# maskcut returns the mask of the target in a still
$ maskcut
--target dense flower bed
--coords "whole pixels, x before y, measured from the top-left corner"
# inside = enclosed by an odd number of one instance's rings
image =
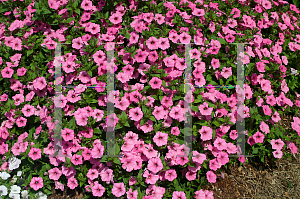
[[[57,189],[64,190],[66,186],[73,190],[77,187],[98,197],[126,197],[130,199],[171,198],[213,198],[213,193],[200,188],[206,183],[216,183],[218,169],[235,161],[264,161],[264,156],[276,158],[289,157],[281,151],[288,147],[292,153],[297,153],[295,141],[299,142],[300,130],[300,118],[295,117],[290,130],[286,132],[277,124],[282,114],[293,114],[299,111],[300,104],[298,67],[300,44],[299,24],[297,20],[300,12],[295,6],[284,1],[244,1],[221,0],[216,3],[202,0],[190,1],[185,0],[169,2],[129,0],[129,4],[122,2],[79,0],[72,1],[60,0],[23,1],[1,0],[0,9],[0,65],[1,69],[0,88],[1,103],[0,152],[2,156],[0,179],[0,196],[11,198],[47,198],[53,185]],[[62,88],[62,94],[56,97],[54,80],[56,61],[55,48],[61,42],[61,84],[77,86],[73,88]],[[55,154],[55,108],[62,108],[62,128],[61,132],[63,158]],[[237,59],[246,64],[244,88],[231,89],[210,87],[206,88],[200,87],[206,85],[237,85]],[[191,44],[192,79],[190,91],[185,90],[184,72],[187,68],[185,61],[185,44]],[[116,134],[115,146],[117,157],[107,157],[106,133],[109,125],[114,126]],[[235,125],[239,118],[246,121],[245,154],[237,147],[238,135]],[[185,132],[184,123],[188,114],[192,115],[192,151],[188,150],[184,141]],[[115,72],[115,90],[107,94],[107,74]],[[247,43],[245,53],[237,55],[236,46],[232,43]],[[237,107],[237,99],[245,89],[245,104]],[[114,113],[108,114],[106,108],[107,102],[114,102]],[[114,49],[112,65],[107,59],[107,53]],[[238,158],[228,157],[238,153]],[[255,155],[249,159],[245,155]],[[185,154],[192,154],[191,159]],[[96,88],[88,87],[96,84]]]

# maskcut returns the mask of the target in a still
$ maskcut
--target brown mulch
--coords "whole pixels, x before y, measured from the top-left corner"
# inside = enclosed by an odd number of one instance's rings
[[[77,189],[73,190],[69,189],[65,189],[67,188],[66,186],[63,192],[60,190],[55,190],[54,186],[53,188],[52,186],[52,194],[47,198],[50,199],[80,199],[84,197],[83,193],[80,193],[79,195],[79,191]]]

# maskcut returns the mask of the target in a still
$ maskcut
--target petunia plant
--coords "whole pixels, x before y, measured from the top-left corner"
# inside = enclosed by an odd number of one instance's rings
[[[262,161],[267,157],[273,161],[277,158],[288,158],[287,149],[294,153],[299,152],[294,143],[299,142],[300,130],[300,119],[294,115],[293,121],[286,132],[279,123],[283,114],[297,115],[300,105],[298,65],[300,45],[299,8],[282,0],[271,1],[267,0],[221,0],[214,2],[201,0],[151,1],[119,1],[62,0],[20,1],[2,0],[0,6],[0,67],[1,71],[0,106],[0,152],[2,156],[0,195],[7,197],[34,197],[45,198],[51,194],[51,187],[63,191],[67,188],[72,190],[79,189],[87,196],[139,199],[160,198],[213,198],[213,192],[201,188],[207,183],[216,183],[220,169],[236,162],[240,163]],[[55,52],[57,45],[61,44],[61,93],[57,94],[55,78],[58,59]],[[234,89],[219,88],[215,85],[237,85],[238,62],[244,66],[245,81],[242,88],[238,86]],[[61,111],[61,155],[57,155],[55,131],[58,127],[55,111],[58,107]],[[116,157],[109,157],[106,136],[110,126],[114,128]],[[237,124],[240,119],[245,121],[245,152],[240,148]],[[192,148],[187,148],[185,144],[187,113],[192,116],[191,138]],[[12,170],[19,167],[26,177],[8,182],[8,178],[15,175]],[[191,60],[191,82],[186,82],[187,59]],[[109,84],[107,80],[114,71],[114,90],[107,94]],[[108,113],[106,107],[110,101],[114,103],[114,113]],[[234,43],[245,44],[244,53],[238,54],[238,47]],[[243,106],[236,106],[240,97],[245,98]],[[192,46],[186,57],[186,44]],[[113,59],[108,60],[109,54],[113,48]],[[190,90],[185,90],[186,83],[191,85]]]

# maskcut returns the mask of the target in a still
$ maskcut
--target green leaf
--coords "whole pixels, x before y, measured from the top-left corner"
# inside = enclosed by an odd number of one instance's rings
[[[92,76],[92,71],[90,69],[87,73],[92,77],[93,75]]]
[[[76,123],[75,118],[74,116],[69,122],[68,125],[69,130],[70,129],[74,129],[75,125],[75,121]]]
[[[117,158],[113,158],[113,162],[116,164],[121,165],[120,160]]]
[[[150,116],[150,118],[148,118],[154,122],[156,122],[156,120],[154,116]]]
[[[217,38],[218,41],[222,44],[226,44],[227,42],[222,38]]]
[[[140,189],[140,187],[137,188],[138,192],[138,197],[136,198],[140,199],[143,199],[143,197],[142,193]]]
[[[159,100],[162,101],[163,97],[164,96],[159,96]]]
[[[214,121],[213,124],[219,127],[220,125],[218,121]]]
[[[256,154],[258,153],[258,148],[253,148],[253,152],[251,153]]]
[[[137,176],[137,179],[141,181],[142,179],[142,174],[143,170],[140,170]]]
[[[66,163],[67,165],[71,164],[71,162],[70,158],[66,157],[65,156]]]
[[[74,17],[70,17],[72,18],[68,18],[65,22],[66,23],[71,23],[74,19]]]
[[[173,142],[177,143],[181,145],[184,144],[184,140],[183,140],[176,138],[178,139]]]
[[[140,126],[142,126],[146,123],[146,119],[144,118],[143,118],[140,123]]]
[[[208,122],[205,120],[199,120],[201,121],[194,123],[197,124],[198,124],[202,126],[208,126]]]
[[[283,138],[283,134],[279,127],[276,127],[276,132],[277,130],[279,135],[282,139]]]
[[[217,131],[213,130],[212,138],[214,139],[216,134],[216,132]]]
[[[73,8],[76,8],[74,9],[78,8],[78,6],[79,1],[78,0],[74,0],[76,1],[73,3]],[[78,10],[80,9],[76,9]],[[75,10],[75,12],[76,12],[76,11]]]
[[[129,40],[131,36],[127,31],[126,29],[125,38]]]
[[[183,97],[177,95],[171,99],[174,101],[178,100],[182,98]]]
[[[108,156],[104,156],[98,161],[101,162],[107,162],[108,160]]]
[[[117,130],[122,128],[124,126],[122,124],[118,123],[117,124],[115,129]]]
[[[46,8],[44,6],[43,9],[42,9],[44,14],[51,14],[53,13]]]
[[[28,52],[27,50],[27,56],[28,56],[33,53],[33,50],[29,50]]]
[[[75,9],[75,14],[76,12],[79,16],[80,14],[80,9]]]
[[[99,128],[94,128],[93,130],[93,134],[101,134],[101,132]]]
[[[120,117],[120,119],[125,120],[129,119],[128,118],[127,114],[123,111]]]
[[[126,123],[124,125],[128,127],[130,127],[129,123],[128,122],[127,120]]]
[[[216,107],[213,103],[209,102],[207,102],[210,108],[211,107],[216,108]]]
[[[191,106],[191,109],[196,112],[199,112],[199,110],[198,106]]]
[[[151,87],[149,86],[145,86],[142,91],[145,92]]]

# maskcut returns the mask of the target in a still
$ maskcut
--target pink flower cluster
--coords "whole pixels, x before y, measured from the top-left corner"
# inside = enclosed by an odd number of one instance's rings
[[[240,154],[240,149],[222,136],[229,135],[230,141],[238,139],[237,130],[230,130],[231,126],[224,124],[216,128],[209,122],[215,118],[222,119],[227,116],[234,125],[239,119],[250,118],[250,108],[245,105],[237,106],[237,98],[245,96],[247,100],[254,100],[259,110],[267,120],[261,122],[253,135],[248,137],[247,143],[252,146],[258,143],[272,145],[274,158],[282,158],[285,143],[282,139],[271,139],[270,143],[266,143],[267,137],[274,132],[273,125],[281,120],[280,111],[273,107],[277,106],[284,110],[295,105],[300,108],[300,101],[296,100],[295,104],[287,97],[291,91],[285,78],[289,60],[282,53],[287,54],[286,49],[295,52],[300,50],[300,41],[299,28],[295,14],[300,12],[294,5],[290,4],[290,11],[285,13],[271,12],[271,8],[281,8],[285,1],[255,0],[254,12],[262,16],[256,22],[256,18],[238,8],[230,8],[228,13],[219,9],[221,3],[228,4],[226,0],[219,3],[206,3],[202,0],[190,1],[181,0],[178,4],[182,7],[187,3],[187,11],[180,10],[171,2],[163,2],[165,14],[147,12],[133,16],[126,37],[130,39],[128,46],[115,46],[114,42],[124,42],[124,36],[117,34],[123,29],[121,24],[128,16],[127,11],[137,11],[138,2],[130,0],[128,8],[119,2],[113,11],[98,23],[89,21],[99,11],[106,5],[104,0],[98,1],[96,7],[94,1],[84,0],[80,3],[80,9],[70,15],[67,6],[67,1],[48,0],[49,9],[64,19],[75,17],[68,25],[85,34],[75,35],[66,34],[69,26],[61,23],[56,31],[48,24],[32,18],[36,11],[34,2],[24,7],[25,20],[21,20],[19,8],[13,11],[16,20],[10,18],[11,11],[4,13],[10,23],[0,23],[0,39],[5,46],[19,52],[10,57],[0,57],[1,75],[11,90],[6,93],[1,93],[1,102],[14,108],[4,114],[5,119],[0,128],[0,154],[4,155],[10,150],[16,156],[24,155],[28,148],[30,161],[40,161],[43,153],[49,155],[49,161],[54,167],[48,171],[49,179],[54,181],[56,189],[64,190],[62,174],[67,178],[66,186],[74,190],[79,184],[78,172],[88,178],[85,190],[101,198],[107,190],[107,185],[112,184],[111,193],[116,197],[127,195],[127,198],[134,199],[138,198],[138,190],[127,189],[127,183],[116,181],[116,177],[121,175],[114,171],[111,161],[104,163],[98,161],[105,155],[104,142],[97,138],[101,126],[107,133],[108,127],[135,126],[137,130],[149,135],[150,139],[144,140],[136,133],[129,131],[117,136],[123,143],[120,149],[123,156],[118,159],[120,172],[142,171],[141,175],[148,186],[145,191],[144,199],[163,198],[167,189],[158,185],[163,181],[174,182],[181,177],[193,182],[199,178],[198,172],[206,163],[210,169],[206,172],[206,179],[211,183],[215,183],[217,179],[216,171],[229,162],[229,154]],[[244,88],[237,87],[237,93],[227,96],[211,86],[208,91],[199,93],[199,99],[194,97],[195,87],[188,92],[184,98],[179,98],[178,89],[183,73],[186,68],[185,59],[179,56],[186,51],[184,44],[195,43],[199,48],[193,45],[189,53],[193,63],[192,82],[197,86],[204,86],[210,78],[205,79],[209,71],[214,71],[215,79],[222,81],[233,80],[233,69],[223,58],[229,60],[230,47],[226,46],[223,53],[224,42],[232,43],[247,34],[247,30],[252,31],[258,29],[244,53],[239,54],[244,64],[250,64],[250,59],[260,59],[253,66],[255,72],[247,76]],[[79,86],[55,98],[46,98],[52,101],[42,107],[38,105],[35,97],[44,98],[55,93],[52,82],[55,71],[56,59],[47,63],[49,78],[37,76],[33,81],[25,83],[26,78],[31,76],[33,70],[24,64],[22,50],[27,48],[30,61],[30,50],[37,49],[25,44],[34,35],[40,32],[46,37],[40,45],[46,52],[53,51],[59,42],[71,41],[72,51],[63,55],[61,60],[63,73],[60,81],[68,85],[79,82]],[[191,160],[184,155],[190,152],[186,146],[170,140],[182,139],[182,131],[177,124],[186,121],[185,112],[190,113],[196,120],[200,120],[202,125],[197,136],[193,135],[193,141],[198,141],[206,152],[192,151],[193,156]],[[55,107],[63,108],[64,116],[75,120],[75,125],[62,128],[62,157],[55,157],[53,132],[56,127],[52,115]],[[118,71],[116,86],[127,92],[114,91],[106,95],[102,95],[107,85],[91,75],[91,71],[77,70],[85,66],[79,63],[85,55],[89,61],[99,76]],[[100,85],[96,90],[99,95],[91,103],[100,106],[91,105],[80,107],[85,101],[87,85]],[[279,38],[276,42],[262,36],[262,30],[273,26],[278,25]],[[41,149],[28,137],[37,138],[46,132],[49,137],[48,147]],[[108,61],[106,52],[113,49],[117,52],[118,58],[125,66],[117,65]],[[36,191],[44,186],[43,177],[33,177],[30,182],[30,187]],[[193,198],[213,198],[213,192],[201,189],[193,193]],[[40,118],[41,124],[30,137],[25,129],[35,120]],[[114,102],[118,114],[108,114],[100,108],[105,108],[107,102]],[[292,128],[300,137],[300,119],[293,116]],[[188,197],[184,191],[173,191],[171,199],[184,199]],[[217,17],[226,16],[227,21],[222,22],[210,19],[212,10]],[[278,88],[280,92],[276,94],[273,82],[279,77],[283,77]],[[285,142],[293,154],[297,152],[297,148],[293,142]],[[7,140],[13,141],[16,135],[9,136],[11,131],[18,135],[17,140],[10,149]],[[164,31],[156,34],[151,25],[157,23]],[[186,103],[197,103],[204,101],[195,107],[198,111],[185,107]],[[255,90],[250,86],[255,86],[265,96],[254,98]],[[177,27],[178,19],[195,26]],[[131,175],[128,186],[138,185],[138,180]],[[266,74],[273,65],[279,66],[275,74]],[[82,173],[81,169],[88,161],[92,166]],[[98,50],[86,52],[92,43]],[[239,1],[240,6],[250,6],[248,1]],[[170,47],[177,43],[177,49],[171,49],[172,55],[168,55]],[[8,169],[8,162],[0,166],[2,170]],[[146,30],[152,32],[148,37],[141,33]],[[139,47],[133,54],[127,48]],[[245,157],[241,154],[238,161],[245,162]],[[157,3],[152,0],[149,4],[151,9]],[[148,72],[152,67],[156,67],[158,71]],[[91,147],[83,146],[87,139]],[[76,166],[66,167],[67,161]],[[173,166],[180,166],[181,170],[175,170]],[[138,81],[134,85],[130,85],[130,81]],[[209,160],[207,154],[212,154],[213,158]],[[156,93],[162,93],[166,96],[157,96]],[[163,75],[154,74],[161,70]],[[23,27],[29,30],[23,34]],[[79,17],[79,21],[75,23],[74,19]],[[207,27],[206,31],[199,25]],[[228,104],[231,113],[226,109]],[[175,81],[175,89],[171,87]],[[103,49],[98,46],[105,44]],[[48,130],[42,130],[46,125]],[[211,38],[208,34],[218,38]],[[189,163],[196,165],[191,167]]]

